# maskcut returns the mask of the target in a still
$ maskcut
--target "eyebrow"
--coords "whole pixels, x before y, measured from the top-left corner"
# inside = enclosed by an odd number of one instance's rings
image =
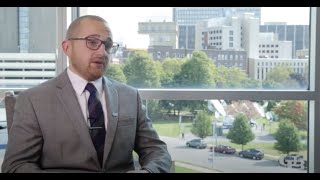
[[[92,34],[85,37],[92,37],[98,38],[102,37],[98,34]],[[113,39],[109,36],[108,36],[105,41],[111,40],[113,43]]]

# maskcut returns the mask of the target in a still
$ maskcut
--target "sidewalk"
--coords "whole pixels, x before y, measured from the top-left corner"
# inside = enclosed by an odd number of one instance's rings
[[[179,166],[190,169],[198,171],[202,173],[221,173],[220,171],[212,169],[205,168],[201,167],[188,164],[180,162],[175,161],[175,165],[178,166]]]

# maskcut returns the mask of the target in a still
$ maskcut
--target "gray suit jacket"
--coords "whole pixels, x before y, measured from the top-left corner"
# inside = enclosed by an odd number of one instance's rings
[[[100,168],[95,149],[91,140],[88,127],[83,116],[75,92],[65,70],[61,75],[33,88],[24,91],[19,94],[15,107],[15,111],[13,123],[9,133],[7,147],[2,167],[2,172],[125,172],[134,169],[133,154],[132,156],[133,149],[139,156],[139,160],[142,167],[152,172],[169,172],[171,165],[171,158],[167,150],[166,144],[160,140],[156,132],[152,127],[150,119],[146,117],[142,107],[140,96],[137,90],[131,87],[115,81],[105,78],[106,97],[108,116],[108,121],[105,144],[103,165]]]

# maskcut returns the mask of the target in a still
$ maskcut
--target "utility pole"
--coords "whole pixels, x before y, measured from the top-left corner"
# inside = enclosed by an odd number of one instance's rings
[[[213,142],[212,141],[212,169],[214,166],[214,155],[215,157],[214,146],[215,148],[214,142]],[[215,130],[216,126],[216,122],[215,124],[216,120],[215,119],[213,125],[212,123],[213,132],[213,141],[214,141],[214,137],[215,139],[216,137],[215,132],[216,134],[216,128]],[[217,139],[216,142],[217,144]]]

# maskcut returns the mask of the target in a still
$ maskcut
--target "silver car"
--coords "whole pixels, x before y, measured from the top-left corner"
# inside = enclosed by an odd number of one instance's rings
[[[193,147],[199,149],[203,149],[207,147],[207,146],[206,142],[201,139],[192,139],[194,140],[187,141],[186,144],[188,147]]]

